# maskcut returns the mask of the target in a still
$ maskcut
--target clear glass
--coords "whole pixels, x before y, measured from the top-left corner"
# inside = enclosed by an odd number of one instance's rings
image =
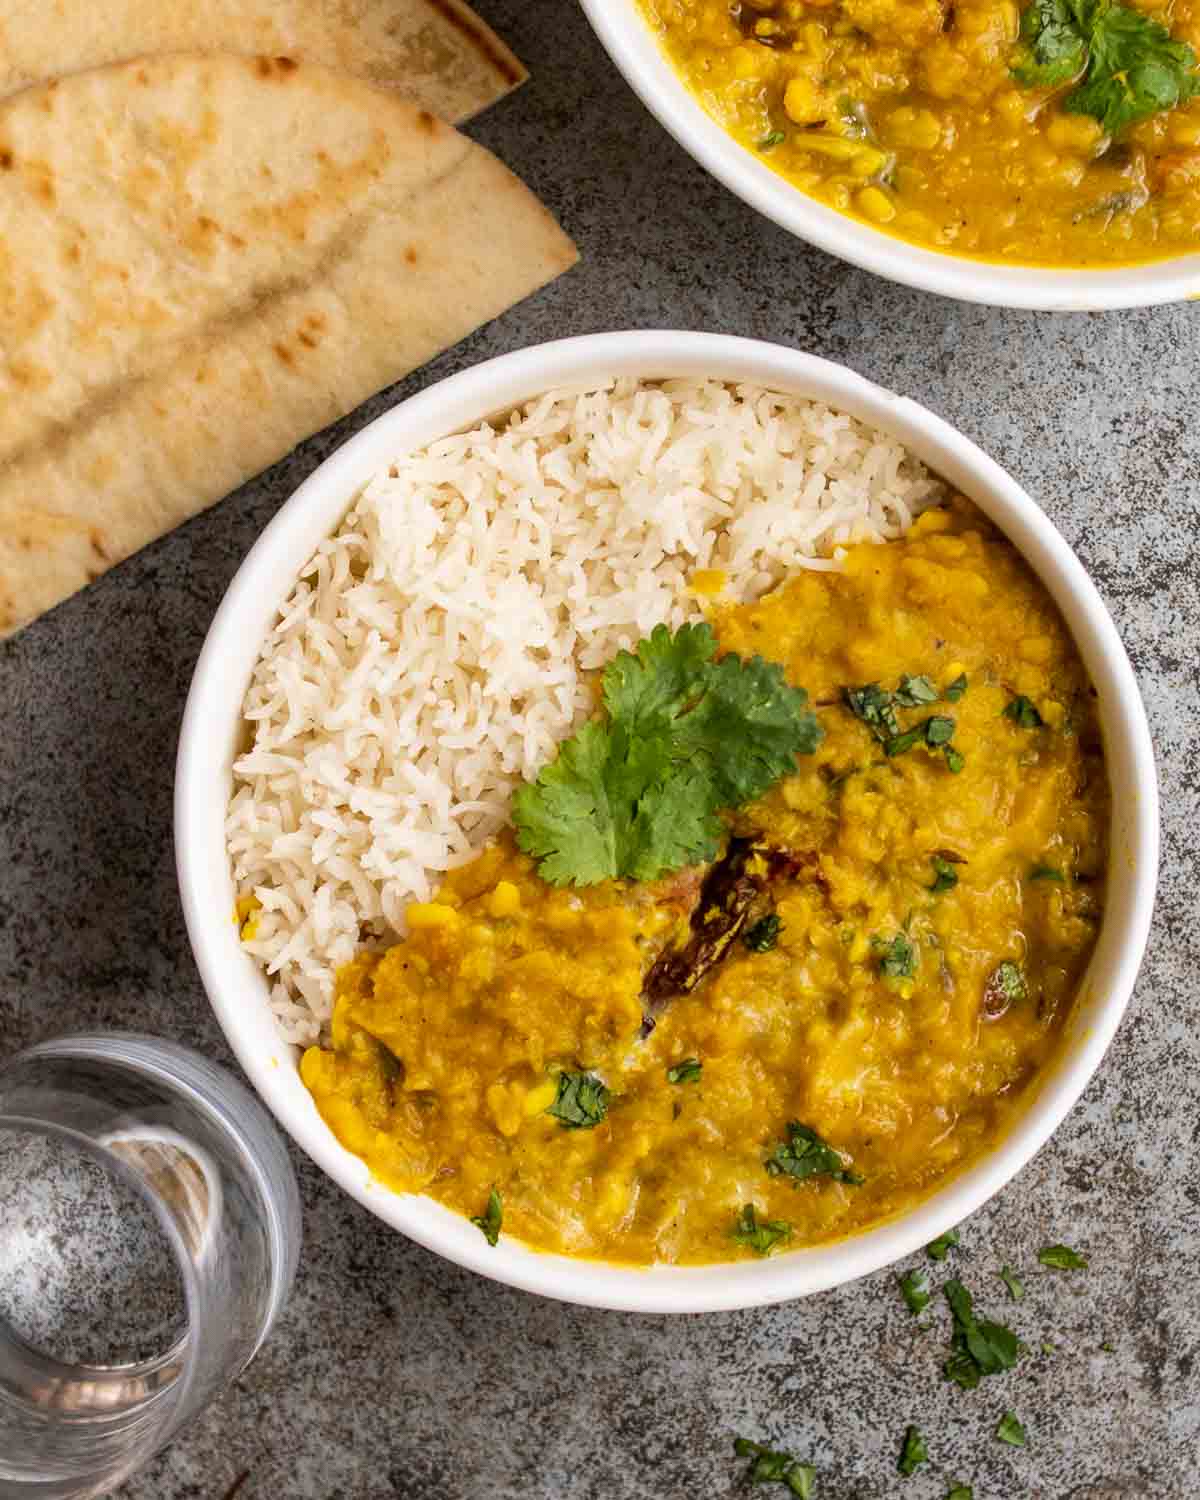
[[[0,1500],[88,1500],[118,1486],[236,1377],[264,1342],[291,1289],[302,1237],[295,1177],[275,1123],[246,1089],[224,1071],[183,1047],[147,1036],[114,1034],[75,1037],[37,1045],[0,1065]]]

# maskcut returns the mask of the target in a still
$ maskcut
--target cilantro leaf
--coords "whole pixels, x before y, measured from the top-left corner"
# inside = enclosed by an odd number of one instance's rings
[[[899,1473],[906,1477],[911,1476],[920,1465],[929,1461],[929,1455],[926,1441],[916,1426],[910,1425],[906,1431],[897,1466]]]
[[[688,1058],[667,1069],[666,1077],[671,1084],[681,1084],[699,1082],[701,1078],[703,1065],[698,1058]]]
[[[1012,1300],[1017,1301],[1022,1300],[1025,1295],[1025,1289],[1023,1284],[1011,1267],[1003,1265],[998,1273],[1000,1278],[1004,1281]]]
[[[756,657],[744,661],[733,654],[715,662],[716,640],[708,624],[682,626],[674,635],[661,625],[632,653],[620,652],[603,673],[602,695],[607,717],[595,717],[561,745],[556,759],[513,795],[513,815],[519,847],[539,861],[539,872],[549,883],[587,885],[619,876],[643,881],[715,856],[723,828],[716,811],[754,799],[795,767],[795,755],[814,751],[823,734],[803,690],[788,686],[781,667]]]
[[[961,673],[944,689],[943,696],[948,702],[957,703],[965,694],[968,687],[968,679],[966,673]]]
[[[1039,864],[1032,867],[1029,877],[1030,881],[1050,881],[1060,883],[1065,883],[1065,878],[1062,872],[1055,867]]]
[[[779,1483],[800,1500],[809,1500],[814,1491],[816,1472],[814,1466],[798,1463],[790,1453],[772,1449],[744,1438],[736,1438],[734,1444],[736,1456],[753,1459],[746,1476],[748,1483]]]
[[[1037,1258],[1040,1264],[1054,1269],[1067,1270],[1088,1269],[1088,1260],[1077,1252],[1064,1245],[1059,1244],[1045,1247],[1039,1250]]]
[[[892,696],[877,683],[869,683],[859,688],[847,688],[843,690],[844,701],[852,713],[871,728],[878,738],[884,741],[900,734],[900,726],[892,702]]]
[[[944,1499],[947,1500],[974,1500],[973,1490],[971,1486],[964,1484],[955,1484]]]
[[[932,1295],[927,1274],[922,1269],[914,1269],[897,1278],[901,1293],[907,1306],[914,1316],[918,1316],[929,1304],[932,1299]]]
[[[1025,1001],[1028,997],[1028,986],[1021,968],[1010,959],[1001,962],[986,979],[983,995],[983,1006],[986,1014],[993,1018],[1003,1015],[1011,1005]]]
[[[484,1215],[471,1218],[470,1222],[481,1230],[487,1241],[493,1247],[497,1245],[502,1223],[503,1208],[501,1194],[493,1187],[490,1191]]]
[[[731,1234],[737,1243],[747,1246],[763,1257],[768,1255],[780,1241],[790,1238],[793,1227],[785,1221],[759,1221],[754,1204],[745,1204],[738,1216]]]
[[[1034,0],[1023,13],[1020,25],[1020,47],[1011,71],[1020,83],[1033,87],[1054,87],[1073,80],[1082,74],[1087,63],[1088,49],[1075,8],[1068,0]]]
[[[1044,726],[1044,720],[1031,700],[1023,695],[1018,695],[1011,699],[1000,715],[1011,720],[1019,727],[1025,729],[1036,729]]]
[[[1004,1325],[976,1319],[970,1294],[960,1281],[951,1278],[942,1289],[951,1310],[955,1326],[952,1341],[952,1353],[944,1368],[945,1375],[964,1389],[975,1389],[982,1377],[999,1374],[1015,1365],[1019,1356],[1020,1344],[1015,1334]]]
[[[945,757],[948,768],[952,773],[957,774],[962,770],[965,764],[965,757],[951,745],[946,745],[945,750]]]
[[[884,741],[884,753],[890,758],[906,753],[918,745],[923,744],[933,749],[949,745],[956,728],[956,721],[950,716],[936,715],[928,718],[901,734]]]
[[[1061,107],[1068,113],[1089,115],[1098,120],[1105,132],[1112,137],[1131,124],[1188,101],[1200,91],[1200,80],[1195,71],[1197,58],[1189,44],[1172,40],[1169,30],[1152,17],[1124,5],[1098,3],[1091,9],[1090,57],[1085,80],[1067,96]]]
[[[1025,1428],[1012,1412],[1006,1412],[1001,1418],[996,1429],[996,1437],[1001,1441],[1015,1447],[1025,1447],[1027,1442],[1027,1436]]]
[[[556,1098],[545,1112],[558,1119],[565,1129],[594,1128],[606,1117],[610,1095],[609,1091],[595,1075],[583,1072],[576,1073],[564,1072],[559,1075]]]
[[[939,1262],[944,1261],[948,1256],[950,1249],[957,1247],[960,1243],[960,1235],[958,1229],[950,1229],[926,1246],[926,1253],[929,1259]]]
[[[918,960],[916,950],[913,944],[905,934],[899,932],[889,943],[877,936],[872,938],[872,946],[882,954],[879,963],[879,973],[885,978],[909,979],[915,975]]]
[[[958,876],[953,864],[936,854],[930,857],[935,877],[930,889],[933,895],[938,895],[952,889],[958,884]]]
[[[787,1139],[777,1145],[765,1162],[767,1172],[773,1176],[789,1176],[795,1183],[819,1176],[827,1176],[834,1180],[851,1185],[861,1185],[865,1178],[846,1167],[841,1155],[810,1128],[793,1120],[787,1124]]]
[[[783,927],[782,919],[776,914],[771,913],[758,920],[743,934],[742,940],[746,948],[754,952],[768,952],[776,946],[779,934]]]
[[[924,675],[914,676],[903,674],[900,679],[898,688],[893,696],[893,701],[905,707],[913,707],[936,702],[938,698],[938,691],[929,677]]]

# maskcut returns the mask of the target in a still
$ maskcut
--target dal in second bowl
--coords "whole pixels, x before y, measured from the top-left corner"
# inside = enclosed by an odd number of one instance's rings
[[[297,1091],[294,1062],[277,1042],[270,1045],[275,1067],[249,1042],[248,1027],[264,1040],[260,1023],[266,1022],[265,987],[257,974],[246,972],[246,957],[237,951],[237,934],[230,927],[199,935],[192,893],[192,872],[196,870],[195,834],[198,831],[192,812],[196,802],[193,752],[189,749],[194,715],[202,712],[207,692],[205,662],[201,662],[180,754],[180,849],[184,892],[195,945],[214,1000],[244,1060],[287,1124],[317,1157],[383,1216],[451,1255],[489,1273],[544,1292],[620,1306],[659,1307],[665,1309],[730,1306],[795,1294],[848,1277],[899,1255],[959,1217],[1004,1179],[1049,1131],[1089,1072],[1117,1016],[1136,966],[1136,955],[1113,951],[1113,930],[1136,939],[1133,945],[1140,954],[1139,924],[1145,924],[1143,904],[1152,885],[1152,865],[1145,866],[1145,840],[1153,838],[1153,807],[1149,823],[1123,809],[1116,820],[1114,854],[1137,846],[1140,867],[1132,882],[1122,882],[1114,889],[1091,968],[1093,978],[1099,965],[1125,987],[1107,988],[1102,999],[1096,999],[1090,983],[1085,983],[1082,1004],[1070,1016],[1067,1041],[1059,1061],[1048,1072],[1041,1088],[1031,1091],[1034,1097],[1014,1128],[1005,1136],[1000,1145],[962,1176],[943,1187],[931,1200],[831,1250],[808,1249],[773,1260],[722,1266],[716,1280],[708,1268],[659,1267],[649,1272],[630,1271],[615,1265],[576,1263],[559,1256],[537,1256],[504,1235],[494,1250],[462,1219],[455,1220],[428,1200],[391,1195],[379,1188],[369,1188],[360,1164],[334,1146],[329,1133],[315,1116],[310,1101]],[[1138,745],[1139,731],[1144,736],[1135,696],[1130,704],[1120,692],[1113,696],[1113,672],[1125,667],[1119,650],[1113,651],[1111,637],[1097,654],[1095,633],[1112,635],[1109,623],[1085,583],[1072,578],[1072,588],[1062,589],[1061,569],[1065,566],[1068,573],[1078,567],[1036,510],[1024,498],[1012,502],[1013,487],[970,447],[946,433],[941,424],[908,404],[893,401],[848,374],[817,361],[742,342],[680,335],[614,336],[608,339],[578,341],[526,356],[515,356],[487,368],[496,384],[480,385],[471,378],[482,372],[460,377],[384,419],[389,427],[398,426],[402,414],[417,419],[407,430],[380,435],[378,442],[368,444],[363,440],[376,436],[380,423],[337,457],[353,456],[353,463],[338,479],[342,485],[340,506],[334,506],[334,490],[326,489],[321,510],[328,526],[335,524],[349,494],[353,494],[371,470],[444,431],[452,431],[492,410],[508,396],[516,402],[548,384],[580,382],[595,378],[602,373],[708,375],[729,381],[749,380],[829,401],[893,432],[938,469],[956,488],[971,490],[1010,532],[1026,530],[1024,551],[1036,553],[1048,534],[1060,555],[1044,559],[1050,565],[1040,570],[1063,609],[1100,693],[1100,712],[1114,785],[1119,788],[1128,781],[1132,758],[1141,760],[1145,772],[1145,743]],[[757,1122],[742,1122],[747,1131],[757,1131],[743,1153],[732,1151],[729,1160],[718,1152],[719,1164],[740,1177],[735,1196],[743,1193],[763,1211],[751,1231],[763,1225],[776,1226],[781,1204],[852,1201],[858,1188],[852,1178],[869,1175],[882,1182],[886,1174],[880,1171],[883,1158],[872,1156],[872,1146],[861,1120],[871,1111],[859,1106],[870,1102],[870,1088],[841,1121],[846,1127],[854,1116],[857,1119],[844,1140],[832,1141],[838,1153],[825,1163],[825,1178],[840,1177],[820,1185],[805,1182],[799,1189],[791,1184],[805,1173],[791,1168],[803,1153],[795,1150],[797,1140],[785,1118],[795,1097],[786,1093],[787,1065],[779,1067],[773,1075],[777,1080],[764,1093],[764,1099],[780,1106],[779,1171],[765,1174],[758,1136],[764,1124]],[[526,861],[515,860],[503,870],[491,870],[490,881],[468,891],[460,887],[461,906],[443,901],[419,908],[419,920],[412,920],[412,944],[419,965],[436,967],[438,936],[421,948],[422,930],[428,932],[441,926],[443,938],[446,927],[464,914],[473,915],[470,931],[493,929],[512,933],[520,928],[511,902],[531,913],[531,920],[549,919],[556,902],[559,905],[558,919],[571,912],[578,918],[578,908],[587,904],[592,896],[584,892],[582,901],[564,892],[561,901],[550,895],[539,912],[537,893],[541,885]],[[730,1066],[730,1078],[736,1073],[737,1041],[721,1060],[719,1038],[714,1042],[714,1033],[703,1042],[708,1055],[703,1065],[710,1070],[708,1082],[697,1084],[693,1079],[670,1080],[667,1069],[677,1070],[692,1059],[673,1054],[699,1033],[686,1031],[688,1007],[694,1010],[693,1023],[704,1020],[705,1007],[697,1006],[701,991],[696,996],[677,996],[661,1015],[659,1027],[648,1044],[635,1045],[658,1049],[664,1054],[646,1071],[642,1089],[624,1088],[624,1094],[636,1094],[643,1118],[639,1127],[623,1133],[626,1150],[633,1141],[649,1137],[646,1121],[670,1108],[680,1090],[694,1090],[692,1101],[703,1099],[706,1087],[714,1097],[721,1095],[723,1066]],[[628,1162],[624,1170],[612,1155],[596,1157],[607,1131],[614,1142],[620,1132],[608,1125],[596,1129],[567,1130],[565,1124],[591,1123],[575,1119],[564,1121],[563,1110],[568,1108],[559,1098],[557,1118],[552,1114],[543,1124],[540,1114],[532,1124],[537,1143],[549,1131],[546,1146],[555,1144],[554,1132],[561,1141],[570,1141],[573,1155],[587,1154],[598,1192],[607,1187],[614,1202],[628,1188]],[[871,975],[870,985],[878,985],[877,975],[895,981],[895,989],[886,996],[873,994],[868,998],[876,1009],[889,1003],[894,1012],[910,1011],[914,1016],[935,1000],[937,984],[924,988],[925,978],[886,972],[885,960],[891,956],[854,953],[854,940],[844,945],[834,944],[831,953],[835,963],[857,964],[862,973]],[[762,984],[763,976],[774,975],[783,980],[789,969],[787,942],[780,943],[778,953],[754,953],[744,943],[740,945],[741,957],[727,965],[727,972],[708,986],[709,1013],[714,996],[719,997],[716,1007],[734,1020],[734,1030],[746,1004],[739,1005],[737,974],[749,974],[753,965],[766,965],[758,971],[759,988],[773,989],[772,983]],[[863,724],[841,709],[819,709],[832,725],[825,747],[831,758],[820,762],[820,751],[811,773],[811,787],[826,789],[834,759],[843,759],[852,742],[860,751],[859,738],[866,733]],[[759,926],[765,917],[779,914],[803,944],[804,902],[814,900],[817,887],[808,879],[793,878],[787,890],[770,888],[770,903],[778,909],[774,912],[746,907],[741,914]],[[605,1035],[628,1052],[631,1038],[622,1039],[622,1030],[641,1023],[641,1006],[638,993],[643,972],[636,959],[631,964],[630,989],[624,990],[612,975],[605,993],[615,1008],[629,1011],[615,1026],[602,1028]],[[931,511],[926,520],[917,523],[908,542],[902,545],[927,552],[926,568],[939,547],[955,545],[975,529],[968,525],[960,528],[941,511]],[[523,1219],[519,1195],[511,1199],[516,1228],[536,1243],[618,1256],[624,1253],[619,1245],[541,1233],[533,1217]],[[354,1087],[341,1093],[327,1090],[322,1106],[344,1140],[364,1150],[364,1139],[354,1135],[354,1112],[343,1109],[363,1078],[353,1079]],[[257,578],[254,596],[239,601],[237,583],[218,621],[205,656],[221,647],[221,623],[232,608],[242,613],[238,641],[244,640],[246,605],[263,603],[263,580]],[[983,704],[986,691],[981,678],[975,688],[977,712],[983,719],[998,719],[1005,734],[1020,737],[1023,727],[1000,718],[1001,700],[1008,691],[999,683],[993,685],[998,704]],[[911,753],[912,775],[921,779],[934,776],[932,748],[949,759],[950,747],[940,734]],[[360,1033],[363,1020],[379,1035],[379,1017],[350,1016],[348,1008],[369,996],[347,996],[347,1013],[339,1006],[339,1021],[335,1022],[335,1042],[341,1025],[341,1042]],[[695,1244],[678,1248],[684,1258],[707,1259],[729,1253],[727,1230],[722,1229],[718,1238],[714,1215],[712,1244],[706,1250],[697,1237]],[[225,977],[231,981],[240,973],[243,1003],[236,1008],[236,1022],[232,1026],[229,993],[220,994],[215,966],[231,965]],[[293,544],[280,553],[278,561],[287,556],[295,575],[311,555],[321,533],[307,537],[298,551]],[[738,641],[739,611],[747,607],[732,605],[726,623],[718,625],[723,638],[727,628],[735,632],[733,640],[748,658],[750,636]],[[923,905],[913,934],[920,945],[935,931],[940,915],[930,916]],[[503,1147],[504,1130],[501,1125],[506,1102],[494,1094],[487,1102],[495,1123],[492,1133]],[[518,1089],[510,1102],[516,1114],[515,1134],[519,1134],[532,1089],[517,1097]],[[967,699],[956,705],[975,755],[990,753],[976,744],[976,735],[964,706]],[[317,1068],[327,1066],[320,1059],[329,1059],[331,1067],[346,1065],[349,1054],[344,1047],[331,1058],[329,1053],[312,1052]],[[811,590],[820,591],[830,586],[830,580],[820,573],[806,572],[801,581]],[[264,538],[243,574],[250,570],[287,517],[282,515]],[[276,602],[288,591],[288,580],[276,571],[269,593]],[[412,1056],[410,1104],[422,1092],[418,1075],[421,1064]],[[888,1205],[875,1198],[869,1211],[864,1210],[859,1222],[901,1205],[899,1202]],[[435,411],[425,413],[411,410],[444,393],[447,399],[457,394],[464,398],[457,406],[452,399],[435,402]],[[691,1123],[684,1114],[680,1135],[690,1127],[694,1141],[698,1102],[690,1102],[679,1107],[694,1114]],[[942,914],[950,911],[963,892],[949,896],[943,890],[935,899]],[[829,1221],[828,1232],[842,1232],[855,1226],[854,1215]],[[842,984],[850,997],[856,988],[849,970],[833,979],[834,988]],[[796,661],[812,662],[812,649],[796,641]],[[794,817],[788,841],[794,844],[797,827],[807,826],[813,819]],[[772,1190],[784,1196],[778,1202],[763,1197],[763,1184],[771,1177]],[[804,774],[785,783],[783,788],[793,787],[806,796]],[[534,1137],[524,1134],[531,1166],[538,1152]],[[1101,1011],[1114,1005],[1113,994],[1119,998],[1112,1013],[1096,1028],[1098,1006]],[[845,673],[845,660],[830,669],[831,680],[841,681]],[[820,702],[828,696],[830,684],[813,680]],[[831,1115],[818,1122],[832,1136],[838,1123]],[[469,1211],[473,1208],[483,1217],[484,1203],[472,1201],[457,1204]],[[234,705],[229,723],[231,749],[237,720],[237,705]],[[244,684],[251,664],[249,657],[235,676]],[[721,1183],[713,1190],[717,1197],[729,1195],[730,1182]],[[496,1176],[496,1161],[480,1165],[490,1179]],[[270,625],[269,615],[258,620],[259,640]],[[572,1105],[588,1109],[579,1085]],[[925,702],[923,689],[915,689],[910,678],[907,692]],[[911,879],[912,871],[896,874],[897,885]],[[292,522],[291,543],[300,541],[300,529]],[[896,702],[906,708],[904,719],[917,716],[907,711],[906,700],[897,694]],[[203,840],[209,858],[214,852],[207,834]],[[938,693],[952,685],[939,683],[929,689]],[[938,773],[943,778],[955,774],[947,765]],[[659,1244],[658,1253],[672,1253],[672,1246]],[[620,934],[614,934],[615,956],[620,950]],[[212,938],[219,938],[222,953],[213,950]],[[304,492],[298,495],[291,508],[298,511]],[[618,1119],[622,1101],[613,1106],[613,1119]],[[214,811],[207,793],[205,799],[208,817]],[[935,963],[927,974],[931,981],[938,975]],[[361,1106],[366,1098],[360,1088],[355,1102]],[[824,871],[826,878],[840,878],[836,870]],[[914,565],[922,560],[915,554],[904,561]],[[804,1224],[803,1235],[812,1237],[812,1225]],[[536,1032],[537,1025],[524,1025],[525,1034]],[[872,1201],[868,1187],[859,1203]],[[703,1163],[703,1155],[696,1155],[693,1170]],[[231,708],[227,702],[222,709],[223,722]],[[910,482],[920,482],[919,472],[909,475]],[[754,899],[762,899],[765,886],[760,886]],[[870,1167],[870,1173],[859,1174],[857,1166]],[[741,628],[751,630],[751,621],[746,617]],[[884,933],[890,944],[899,934]],[[414,989],[408,991],[416,1003],[420,998]],[[992,1036],[1003,1036],[1003,1022]],[[890,548],[883,554],[901,560]],[[751,831],[745,828],[737,829],[740,838]],[[377,1116],[371,1116],[372,1128],[380,1124]],[[1031,780],[1038,780],[1040,772],[1029,772]],[[1086,734],[1078,743],[1085,753]],[[353,481],[347,490],[345,480],[353,473]],[[759,1015],[756,1024],[761,1028],[765,1017]],[[984,734],[984,747],[994,737]],[[403,999],[393,1017],[404,1010]],[[225,677],[225,696],[228,694],[229,677]],[[361,586],[362,570],[358,570],[358,585]],[[359,1123],[368,1116],[358,1112]],[[305,1064],[312,1083],[312,1068]],[[911,727],[904,722],[902,735]],[[854,574],[853,555],[849,574]],[[931,715],[944,720],[950,715]],[[1025,671],[1029,663],[1014,670]],[[226,790],[228,781],[219,777]],[[469,1236],[479,1243],[472,1247]],[[557,1158],[562,1161],[564,1145]],[[440,913],[440,923],[432,921]],[[788,618],[794,617],[794,611],[787,612]],[[1023,752],[1028,767],[1029,755]],[[460,1042],[464,1033],[458,1028]]]

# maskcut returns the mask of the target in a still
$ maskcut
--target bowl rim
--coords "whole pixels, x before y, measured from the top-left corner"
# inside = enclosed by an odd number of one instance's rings
[[[244,559],[215,615],[196,665],[180,731],[175,788],[175,843],[181,901],[194,958],[218,1022],[245,1072],[270,1111],[315,1164],[382,1221],[456,1264],[515,1287],[578,1304],[636,1312],[683,1313],[729,1310],[780,1302],[852,1281],[905,1257],[973,1213],[1013,1178],[1056,1129],[1092,1077],[1126,1010],[1148,935],[1157,880],[1159,835],[1157,785],[1149,728],[1133,672],[1113,622],[1079,560],[1035,502],[998,464],[935,413],[827,360],[770,343],[716,334],[658,331],[597,334],[521,349],[443,379],[383,414],[326,459],[281,508]],[[268,627],[318,542],[334,529],[368,476],[402,449],[431,441],[556,386],[589,384],[622,373],[650,378],[699,375],[782,388],[849,412],[896,437],[977,503],[1022,551],[1063,611],[1098,690],[1111,780],[1126,792],[1113,814],[1125,829],[1123,881],[1111,880],[1108,909],[1075,1013],[1074,1033],[1019,1119],[991,1152],[910,1210],[848,1239],[755,1261],[699,1267],[631,1267],[538,1252],[505,1238],[493,1249],[467,1221],[427,1197],[392,1193],[372,1181],[365,1165],[338,1143],[304,1090],[266,1005],[266,981],[239,943],[231,912],[234,896],[224,839],[224,817],[243,695]]]
[[[688,153],[738,197],[783,228],[832,255],[882,277],[926,292],[985,305],[1044,311],[1098,311],[1143,307],[1200,298],[1200,252],[1106,269],[1056,268],[974,259],[924,248],[839,212],[791,185],[740,144],[706,112],[666,60],[636,0],[579,0],[583,10],[607,53],[645,106]]]

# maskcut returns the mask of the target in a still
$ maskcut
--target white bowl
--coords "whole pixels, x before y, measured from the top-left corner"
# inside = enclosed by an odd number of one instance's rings
[[[1099,596],[1073,553],[1031,498],[983,452],[928,410],[827,361],[767,343],[697,333],[631,332],[577,338],[513,353],[446,379],[380,417],[322,464],[283,507],[246,558],[214,619],[195,672],[181,732],[176,780],[175,835],[183,907],[196,960],[219,1023],[259,1094],[294,1139],[325,1172],[387,1224],[463,1266],[518,1287],[577,1303],[648,1312],[695,1312],[744,1307],[794,1298],[852,1280],[907,1255],[970,1214],[1007,1183],[1055,1130],[1096,1069],[1120,1021],[1136,977],[1151,918],[1158,854],[1157,790],[1151,744],[1139,692],[1122,644]],[[1062,609],[1097,689],[1114,803],[1108,909],[1061,1054],[1015,1127],[988,1155],[908,1213],[844,1241],[755,1261],[696,1267],[631,1268],[539,1253],[505,1237],[492,1249],[470,1223],[426,1196],[396,1194],[371,1181],[366,1165],[340,1146],[299,1080],[296,1051],[280,1041],[269,1012],[265,979],[240,945],[231,913],[235,899],[223,831],[243,697],[262,642],[283,600],[319,542],[335,529],[363,481],[398,454],[503,411],[549,388],[616,376],[704,376],[763,385],[827,402],[891,434],[979,505],[1024,553]]]
[[[691,155],[735,194],[790,232],[836,256],[896,282],[959,299],[993,305],[1058,311],[1089,311],[1155,305],[1200,296],[1200,253],[1108,270],[1056,269],[974,260],[921,248],[834,210],[789,184],[753,153],[739,144],[705,111],[665,57],[636,0],[580,0],[583,8],[604,47],[644,104]]]

